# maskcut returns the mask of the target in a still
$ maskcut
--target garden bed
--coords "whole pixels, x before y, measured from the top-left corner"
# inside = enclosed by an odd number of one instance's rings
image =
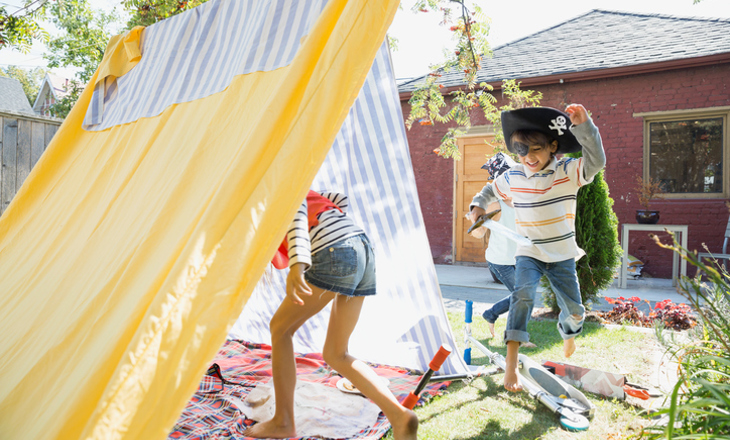
[[[587,311],[585,319],[588,322],[595,322],[603,324],[625,325],[644,328],[653,328],[658,323],[664,324],[665,329],[677,331],[687,330],[697,325],[697,321],[690,307],[685,304],[676,304],[669,300],[665,300],[657,303],[652,310],[649,301],[636,297],[628,298],[620,297],[615,299],[606,297],[607,301],[615,307],[609,311]],[[558,313],[554,312],[549,308],[534,308],[532,319],[557,319]],[[637,307],[643,303],[649,304],[649,312],[643,312]]]

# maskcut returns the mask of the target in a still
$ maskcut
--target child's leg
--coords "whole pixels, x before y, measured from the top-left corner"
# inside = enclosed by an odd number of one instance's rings
[[[516,259],[515,284],[515,290],[512,295],[507,323],[504,338],[507,344],[506,367],[504,381],[505,388],[509,391],[518,392],[522,390],[522,386],[519,380],[518,369],[518,357],[520,344],[529,342],[529,335],[527,331],[527,324],[530,318],[534,304],[534,299],[539,281],[543,273],[544,263],[529,257],[519,256]]]
[[[565,357],[570,357],[576,349],[575,338],[582,330],[585,313],[585,308],[582,303],[582,299],[574,259],[570,259],[561,262],[549,264],[549,269],[546,273],[555,294],[557,303],[561,311],[558,320],[558,329],[564,341],[564,353]]]
[[[263,438],[282,438],[297,437],[294,419],[294,398],[296,383],[296,365],[292,341],[294,333],[310,318],[323,309],[334,297],[334,293],[311,286],[312,296],[304,298],[304,305],[294,304],[289,298],[285,298],[271,319],[270,328],[272,343],[272,375],[274,387],[275,405],[275,414],[271,420],[261,422],[256,424],[245,431],[246,437]]]
[[[382,384],[374,370],[366,364],[350,355],[348,351],[349,340],[358,320],[364,299],[362,296],[348,297],[344,295],[336,295],[333,305],[323,352],[323,356],[326,362],[339,373],[351,381],[354,386],[377,405],[383,412],[392,426],[394,439],[410,439],[415,440],[418,424],[418,418],[414,412],[402,406],[397,400],[388,387]]]
[[[509,309],[511,299],[511,295],[509,295],[500,300],[491,307],[483,312],[482,317],[487,321],[492,338],[495,336],[494,329],[495,323],[498,318],[501,314],[506,313]]]
[[[504,386],[508,391],[515,392],[519,392],[523,390],[523,388],[519,378],[518,369],[518,359],[520,342],[516,341],[506,341],[507,349],[507,355],[505,359],[506,363],[505,367]]]
[[[491,336],[495,337],[494,324],[500,315],[508,312],[511,300],[512,293],[515,289],[515,265],[502,265],[488,262],[488,265],[491,271],[508,290],[511,294],[496,303],[482,314],[483,318],[488,322],[488,326]]]

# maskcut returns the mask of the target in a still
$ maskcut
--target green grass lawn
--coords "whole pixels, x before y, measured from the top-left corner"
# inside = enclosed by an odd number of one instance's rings
[[[632,397],[629,401],[611,400],[586,392],[586,397],[597,407],[589,430],[581,432],[569,432],[560,427],[559,418],[525,392],[516,394],[508,392],[503,388],[503,373],[476,378],[470,383],[454,380],[442,396],[437,396],[416,410],[420,420],[418,439],[604,439],[617,440],[639,432],[647,421],[639,415],[641,408],[631,405],[642,402]],[[578,349],[570,359],[564,359],[562,352],[563,344],[556,327],[556,320],[536,321],[532,320],[527,327],[532,340],[539,347],[520,351],[539,363],[549,360],[612,372],[626,374],[629,381],[641,384],[654,385],[662,351],[657,344],[656,337],[653,333],[637,331],[626,328],[607,328],[595,323],[586,322],[583,333],[576,339]],[[473,336],[494,352],[506,355],[506,348],[501,337],[506,321],[503,317],[497,321],[495,338],[490,340],[486,322],[476,313],[471,327]],[[455,354],[463,357],[463,314],[449,313],[449,317],[458,345]],[[490,363],[481,352],[472,348],[472,365],[482,365]],[[390,433],[385,439],[393,439]]]

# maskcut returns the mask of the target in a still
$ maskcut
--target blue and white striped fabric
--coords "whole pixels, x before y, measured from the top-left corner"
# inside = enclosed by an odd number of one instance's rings
[[[443,305],[419,203],[396,86],[393,75],[387,45],[384,44],[377,56],[365,83],[312,186],[313,190],[331,190],[347,194],[350,199],[349,216],[366,231],[374,247],[377,265],[377,295],[367,298],[350,346],[352,354],[364,360],[425,371],[434,354],[442,344],[456,347]],[[285,272],[272,269],[263,278],[247,303],[241,316],[229,333],[229,338],[270,344],[269,320],[285,296]],[[302,352],[320,352],[324,341],[329,313],[328,308],[305,324],[295,335],[295,350]],[[455,352],[447,361],[440,372],[447,374],[465,373],[469,369]]]
[[[170,105],[193,101],[224,90],[235,76],[260,71],[271,71],[291,63],[302,41],[326,5],[326,0],[222,0],[206,3],[184,14],[177,15],[144,30],[140,44],[142,55],[141,61],[125,75],[115,80],[109,79],[97,85],[83,124],[85,130],[100,131],[116,125],[132,122],[140,118],[157,116]],[[171,46],[179,49],[170,51]]]
[[[367,300],[351,343],[353,353],[369,361],[426,371],[432,357],[442,344],[455,346],[442,301],[419,205],[398,96],[387,47],[384,43],[363,88],[312,186],[316,190],[330,190],[348,194],[351,203],[348,215],[366,231],[375,247],[378,277],[378,295]],[[292,62],[300,44],[326,5],[327,0],[218,0],[161,22],[145,30],[140,45],[142,57],[138,64],[122,77],[99,84],[85,117],[84,129],[96,131],[158,115],[171,105],[193,101],[224,90],[236,75],[277,69]],[[263,277],[229,336],[253,342],[270,343],[269,320],[285,295],[285,271],[276,271]],[[296,349],[304,352],[321,351],[329,313],[326,309],[297,332]],[[443,367],[446,374],[465,372],[466,367],[459,356],[452,355]],[[251,23],[247,27],[233,23]]]

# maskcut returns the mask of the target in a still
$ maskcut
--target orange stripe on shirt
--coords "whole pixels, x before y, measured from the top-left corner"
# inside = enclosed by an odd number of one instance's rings
[[[496,180],[493,184],[493,188],[495,188],[501,197],[501,198],[505,199],[510,198],[504,192],[500,190],[498,184]]]
[[[537,227],[550,225],[562,222],[568,219],[575,219],[575,214],[566,214],[566,215],[555,218],[532,222],[522,221],[517,220],[515,224],[526,227]]]

